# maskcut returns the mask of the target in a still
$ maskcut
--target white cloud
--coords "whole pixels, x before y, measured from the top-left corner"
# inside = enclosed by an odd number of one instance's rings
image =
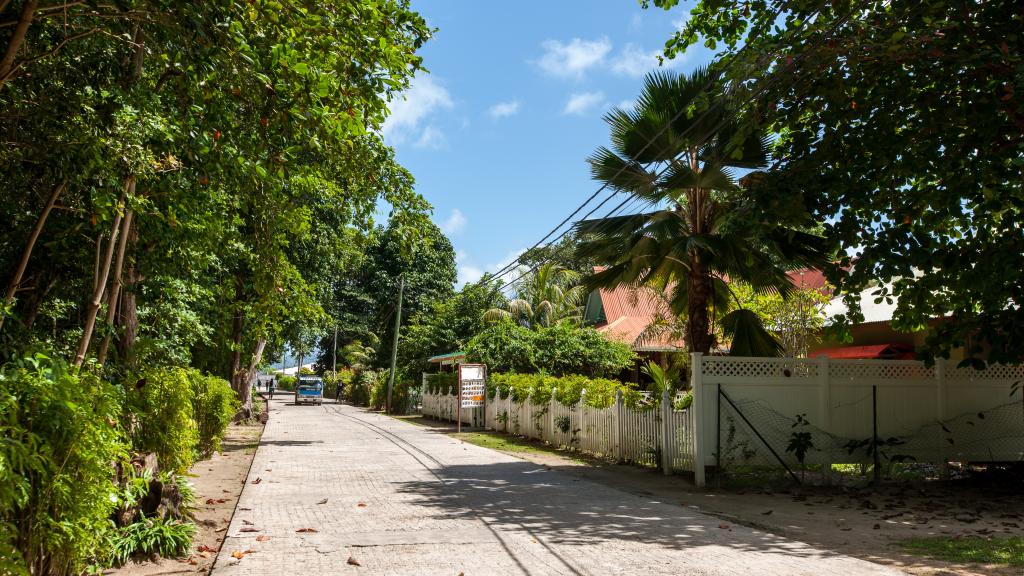
[[[588,111],[604,102],[604,94],[600,91],[596,92],[588,92],[572,94],[566,104],[563,113],[568,114],[583,115]]]
[[[646,51],[636,44],[629,43],[619,52],[612,62],[611,68],[614,73],[621,75],[632,77],[640,77],[653,69],[657,68],[659,64],[658,57],[660,50]]]
[[[457,271],[458,282],[460,286],[478,281],[483,276],[484,272],[483,270],[477,267],[469,265],[459,265]]]
[[[449,236],[457,234],[463,231],[467,225],[468,221],[462,212],[457,208],[452,210],[449,216],[440,226],[442,232]],[[462,258],[465,259],[465,253],[462,253]],[[457,262],[459,256],[457,253]]]
[[[520,103],[517,99],[512,101],[504,102],[500,102],[490,107],[488,113],[491,117],[496,119],[516,115],[519,111]]]
[[[536,63],[542,70],[554,76],[581,78],[587,70],[596,66],[601,63],[613,47],[610,41],[606,36],[596,40],[583,40],[577,37],[567,43],[563,43],[557,40],[547,40],[542,43],[544,54]]]
[[[432,125],[425,128],[420,136],[413,145],[418,148],[439,149],[444,147],[447,141],[443,131]]]
[[[620,102],[617,106],[621,109],[628,111],[635,110],[636,102],[632,100],[627,99]]]
[[[690,15],[690,11],[685,9],[679,13],[677,17],[672,20],[672,25],[678,30],[684,28],[689,19]]]
[[[443,143],[443,133],[434,126],[420,127],[428,118],[440,110],[453,108],[454,104],[448,91],[429,76],[415,78],[410,89],[391,102],[390,107],[391,113],[383,125],[382,134],[390,144],[400,144],[414,139],[418,147],[436,147]]]

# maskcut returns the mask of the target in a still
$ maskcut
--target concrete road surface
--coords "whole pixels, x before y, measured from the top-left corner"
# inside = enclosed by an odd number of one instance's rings
[[[674,504],[644,498],[558,472],[498,452],[466,444],[429,429],[332,402],[319,407],[290,405],[286,398],[273,400],[271,416],[213,572],[218,576],[363,574],[472,576],[515,575],[699,574],[704,575],[859,575],[899,574],[888,568],[722,521]]]

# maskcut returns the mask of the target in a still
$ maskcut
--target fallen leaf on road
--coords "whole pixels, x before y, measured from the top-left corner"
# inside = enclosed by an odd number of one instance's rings
[[[219,533],[221,532],[224,532],[228,529],[225,527],[221,528],[218,529],[214,531],[216,532]]]
[[[265,469],[266,472],[270,472],[273,470],[271,469]]]
[[[198,565],[198,561],[194,558],[189,558],[187,562],[191,565]]]
[[[347,561],[347,564],[357,566],[361,566],[360,562],[353,557],[350,556]]]
[[[265,542],[271,540],[271,537],[266,535],[261,535],[256,537],[256,541],[261,542]]]
[[[243,559],[245,555],[245,553],[244,552],[235,550],[237,551],[232,552],[231,556],[239,560]]]
[[[259,484],[262,480],[263,479],[259,477],[257,478],[250,483],[255,484]]]
[[[253,508],[245,507],[240,507],[239,510],[242,511],[251,511],[252,509]]]
[[[246,519],[243,519],[242,522],[246,525],[253,525],[254,523]]]
[[[207,505],[211,505],[224,503],[228,500],[224,499],[217,499],[209,498],[205,501]]]
[[[359,507],[366,507],[367,505],[367,504],[363,502],[360,502],[356,505]]]
[[[301,528],[295,531],[298,533],[317,533],[318,531],[317,529],[311,528]]]
[[[326,498],[316,503],[319,505],[322,505],[327,503],[328,501],[328,499]]]
[[[212,548],[208,546],[205,545],[201,545],[196,549],[200,552],[208,552],[215,553],[219,551],[219,548]]]
[[[259,532],[261,530],[256,528],[248,526],[245,526],[240,529],[240,532],[249,533],[255,532]]]
[[[774,511],[770,509],[765,512],[760,513],[763,515],[771,515],[773,512]]]
[[[718,528],[719,527],[721,529],[730,529],[730,526],[731,525],[727,524],[722,523],[724,524],[719,524]]]

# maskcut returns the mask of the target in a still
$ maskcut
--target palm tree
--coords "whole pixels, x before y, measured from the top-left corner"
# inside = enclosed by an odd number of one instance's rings
[[[486,322],[495,322],[503,320],[513,320],[526,327],[546,327],[565,320],[578,322],[581,315],[581,307],[586,291],[579,283],[581,277],[579,273],[562,267],[554,263],[548,262],[538,267],[536,271],[526,276],[518,289],[517,298],[510,300],[504,308],[493,308],[485,312],[483,317]]]
[[[593,177],[617,192],[633,194],[645,204],[646,212],[582,221],[576,227],[582,238],[576,255],[608,263],[608,267],[586,279],[585,285],[595,288],[622,285],[648,285],[668,293],[671,310],[685,319],[688,350],[707,353],[716,345],[711,319],[725,311],[730,299],[727,279],[741,279],[759,291],[787,292],[791,286],[785,271],[796,267],[821,265],[826,261],[824,239],[764,216],[744,184],[757,181],[756,173],[739,179],[736,171],[761,169],[767,162],[769,141],[742,123],[731,101],[733,93],[714,81],[706,68],[688,75],[662,71],[649,74],[634,110],[614,109],[604,117],[611,128],[611,149],[601,146],[589,160]],[[750,311],[740,309],[722,317],[722,327],[745,352],[777,355],[779,348]]]

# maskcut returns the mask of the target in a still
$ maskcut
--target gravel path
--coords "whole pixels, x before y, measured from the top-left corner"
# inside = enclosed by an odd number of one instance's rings
[[[323,574],[458,575],[553,574],[841,575],[898,574],[895,570],[722,521],[677,505],[633,495],[453,439],[429,429],[343,405],[294,406],[275,399],[267,428],[214,570],[214,575],[318,575]]]

